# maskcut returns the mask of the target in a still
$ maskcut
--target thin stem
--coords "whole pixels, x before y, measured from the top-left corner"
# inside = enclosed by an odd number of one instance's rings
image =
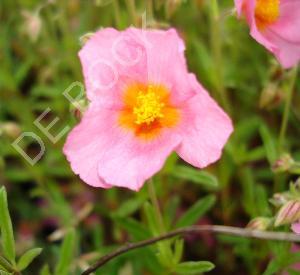
[[[296,234],[292,233],[280,232],[262,231],[258,230],[252,230],[245,228],[240,228],[227,226],[213,225],[204,225],[200,226],[194,226],[178,229],[162,235],[157,237],[134,243],[129,243],[110,253],[105,255],[99,259],[96,263],[83,272],[82,275],[86,275],[90,274],[111,260],[120,255],[132,250],[146,246],[150,245],[163,240],[172,238],[179,235],[183,235],[195,233],[205,232],[209,232],[218,233],[235,236],[245,237],[257,239],[268,240],[281,241],[296,242],[300,242],[300,236]]]
[[[151,19],[150,20],[150,22],[153,18],[153,0],[147,0],[146,13],[147,11],[147,18]]]
[[[287,91],[287,95],[285,103],[283,116],[281,126],[279,137],[279,153],[282,153],[285,141],[286,132],[287,128],[290,111],[293,94],[295,84],[297,75],[297,65],[292,71],[291,79],[290,80]]]
[[[113,0],[114,18],[115,17],[116,26],[119,28],[121,27],[121,19],[120,12],[119,1],[117,0]]]
[[[148,193],[152,204],[155,210],[156,214],[157,218],[158,216],[158,221],[160,229],[160,233],[165,233],[165,228],[162,215],[161,212],[158,199],[156,193],[152,177],[148,182],[147,187],[148,185]]]
[[[226,110],[226,111],[230,112],[230,106],[228,97],[227,92],[224,85],[222,57],[222,45],[220,25],[220,20],[219,9],[217,0],[210,0],[210,14],[211,42],[211,46],[213,54],[215,69],[216,80],[215,87],[218,94],[218,98],[220,99],[221,103]]]
[[[138,18],[135,4],[135,0],[126,0],[127,9],[128,9],[131,19],[132,17],[132,22],[134,26],[137,26],[138,24]]]

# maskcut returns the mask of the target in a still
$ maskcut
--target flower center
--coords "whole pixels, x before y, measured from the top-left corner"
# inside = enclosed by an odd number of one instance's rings
[[[153,122],[156,118],[161,118],[163,117],[162,108],[163,108],[165,104],[161,102],[160,97],[156,95],[153,89],[152,85],[149,85],[146,93],[139,91],[136,100],[136,105],[133,109],[133,112],[136,117],[135,123],[139,125],[145,123],[148,125]]]
[[[280,0],[256,0],[255,15],[256,19],[257,19],[260,26],[261,27],[276,22],[279,16],[279,12]]]

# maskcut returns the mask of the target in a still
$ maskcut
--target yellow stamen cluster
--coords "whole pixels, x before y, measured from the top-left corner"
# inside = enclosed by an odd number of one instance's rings
[[[133,112],[136,116],[136,118],[135,123],[139,125],[145,123],[148,125],[158,118],[163,118],[162,109],[164,107],[164,103],[161,103],[160,97],[155,94],[151,85],[149,85],[146,94],[145,92],[139,91],[136,102],[136,107],[134,107]]]
[[[264,24],[270,24],[275,22],[278,18],[280,14],[280,0],[256,0],[255,14],[256,18]]]

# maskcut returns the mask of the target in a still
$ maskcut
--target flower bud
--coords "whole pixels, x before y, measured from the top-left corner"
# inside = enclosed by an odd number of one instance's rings
[[[289,199],[288,193],[275,193],[271,199],[269,200],[274,206],[279,207],[283,205],[287,202],[288,202],[290,198]]]
[[[95,34],[91,32],[90,32],[88,33],[87,33],[81,36],[79,39],[81,46],[82,46]]]
[[[22,14],[24,18],[25,23],[24,21],[23,29],[24,33],[30,38],[32,42],[35,42],[38,38],[41,30],[42,24],[41,18],[40,17],[38,13],[36,12],[23,11]]]
[[[271,224],[271,218],[262,217],[258,217],[253,219],[245,226],[250,229],[256,230],[260,230],[264,231],[264,230],[268,229],[268,228]]]
[[[282,90],[279,89],[278,86],[273,83],[270,83],[264,88],[260,96],[259,103],[259,107],[262,109],[271,109],[277,106],[282,102],[283,96]]]
[[[275,226],[278,226],[286,224],[290,224],[295,222],[299,220],[300,216],[300,201],[298,200],[290,200],[281,207],[279,211],[275,220]]]
[[[17,123],[13,122],[6,122],[0,125],[0,134],[3,134],[13,139],[17,138],[21,133],[21,131],[20,127]]]
[[[293,158],[288,154],[283,154],[274,164],[272,168],[272,170],[276,173],[285,172],[290,170],[293,166],[295,162]]]

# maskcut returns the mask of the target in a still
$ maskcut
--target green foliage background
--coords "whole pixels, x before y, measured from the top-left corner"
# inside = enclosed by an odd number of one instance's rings
[[[81,46],[79,38],[102,27],[114,26],[123,29],[133,23],[126,1],[119,0],[119,18],[113,1],[90,0],[82,1],[77,0],[69,1],[1,0],[0,7],[0,182],[8,190],[8,200],[15,233],[16,251],[18,257],[32,247],[40,247],[44,250],[22,274],[77,274],[102,255],[128,241],[137,241],[162,233],[145,187],[138,193],[116,188],[110,190],[94,189],[82,183],[72,172],[61,151],[65,137],[54,145],[34,124],[35,119],[49,107],[50,111],[41,123],[47,125],[57,116],[60,120],[51,132],[55,134],[67,125],[72,126],[77,122],[62,92],[74,81],[83,81],[81,69],[77,54]],[[286,95],[290,85],[292,72],[282,70],[270,54],[249,36],[248,27],[233,14],[233,1],[219,1],[220,17],[216,19],[214,0],[180,0],[174,10],[171,1],[155,1],[154,19],[149,18],[148,25],[159,27],[174,26],[186,41],[186,55],[189,67],[217,101],[223,106],[225,93],[228,101],[227,108],[234,122],[235,131],[225,149],[221,160],[203,171],[199,171],[185,164],[174,155],[170,156],[164,168],[154,179],[166,230],[193,224],[223,224],[244,227],[253,218],[258,216],[273,217],[275,212],[268,200],[274,193],[288,190],[290,180],[296,180],[297,176],[286,173],[274,173],[271,167],[284,151],[290,154],[296,160],[300,160],[300,115],[299,76],[296,80],[286,136],[279,145],[279,137]],[[177,266],[179,261],[212,261],[216,266],[208,274],[278,274],[289,269],[299,258],[299,253],[290,253],[291,245],[268,241],[256,241],[234,237],[216,236],[208,233],[186,237],[184,247],[179,239],[127,253],[108,264],[95,274],[200,274],[196,267]],[[32,132],[41,137],[47,151],[36,165],[31,166],[11,145],[21,132]],[[36,40],[32,39],[33,31],[30,27],[28,17],[38,10],[41,27]],[[29,138],[24,138],[20,144],[29,155],[34,156],[39,152],[39,146]],[[149,1],[136,1],[139,23]],[[280,229],[289,230],[288,226]]]

